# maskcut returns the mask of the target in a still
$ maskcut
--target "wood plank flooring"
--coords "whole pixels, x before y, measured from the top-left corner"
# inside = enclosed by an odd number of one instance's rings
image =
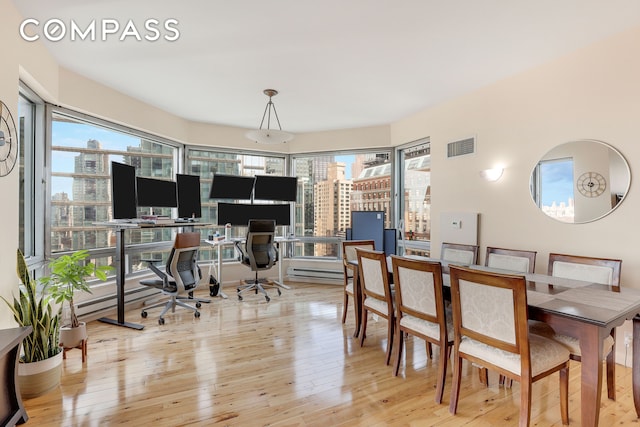
[[[242,302],[235,299],[233,289],[225,287],[229,300],[214,298],[211,304],[203,304],[199,320],[183,308],[166,315],[166,325],[157,324],[158,309],[150,310],[148,319],[141,319],[139,308],[127,310],[126,320],[145,324],[144,330],[138,331],[93,321],[88,324],[89,334],[88,361],[82,365],[80,350],[70,350],[63,364],[62,385],[57,391],[24,402],[30,419],[26,425],[43,426],[281,426],[505,426],[518,424],[519,386],[516,382],[512,389],[497,387],[497,377],[490,376],[490,388],[482,387],[475,371],[466,365],[457,416],[449,413],[451,368],[450,364],[443,404],[434,403],[438,350],[432,360],[427,360],[423,341],[409,337],[399,377],[393,377],[391,367],[385,365],[386,321],[370,319],[364,348],[353,338],[354,318],[352,310],[345,325],[341,324],[342,286],[289,283],[293,287],[278,297],[274,289],[269,303],[260,295],[247,294]],[[604,389],[600,420],[600,426],[638,425],[631,395],[631,369],[618,365],[616,382],[618,401],[607,400]],[[558,375],[533,384],[532,426],[560,426]],[[580,426],[580,364],[572,362],[570,373],[570,423]],[[206,298],[208,289],[204,287],[197,294]]]

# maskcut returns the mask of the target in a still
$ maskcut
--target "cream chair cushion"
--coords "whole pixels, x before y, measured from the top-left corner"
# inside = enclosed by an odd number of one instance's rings
[[[457,263],[464,265],[470,265],[474,264],[474,252],[470,251],[463,250],[451,248],[444,248],[442,255],[442,259],[452,262]]]
[[[402,304],[407,307],[416,311],[437,317],[434,289],[434,273],[406,268],[398,267],[399,281],[402,285]],[[436,340],[440,340],[440,326],[436,323],[431,322],[404,313],[399,324],[403,326],[419,332]],[[450,309],[446,311],[447,329],[447,333],[449,337],[453,337],[453,327],[451,311]]]
[[[529,323],[529,330],[530,334],[534,334],[555,340],[563,345],[574,355],[581,356],[580,343],[579,339],[565,335],[560,334],[556,334],[554,330],[547,323],[539,321],[531,321]],[[603,342],[603,356],[605,357],[613,348],[615,341],[612,336],[608,335]]]
[[[493,253],[489,253],[487,261],[487,266],[490,267],[507,270],[518,272],[527,273],[529,270],[529,258]]]
[[[553,276],[597,283],[610,285],[613,280],[613,270],[609,267],[558,261],[553,262]]]
[[[545,337],[529,334],[529,340],[532,376],[535,376],[552,368],[560,364],[569,359],[569,352],[563,345]],[[508,352],[492,347],[471,339],[467,337],[463,337],[460,343],[459,351],[482,359],[516,374],[521,375],[521,360],[520,355]]]

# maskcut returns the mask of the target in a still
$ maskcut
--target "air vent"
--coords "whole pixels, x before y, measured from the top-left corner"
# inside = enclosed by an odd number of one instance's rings
[[[452,142],[447,144],[447,158],[451,158],[464,155],[471,154],[475,152],[475,137],[465,139]]]

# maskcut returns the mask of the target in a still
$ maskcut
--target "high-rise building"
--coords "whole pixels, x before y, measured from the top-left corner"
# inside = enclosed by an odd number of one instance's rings
[[[336,162],[328,165],[327,172],[327,180],[314,183],[314,236],[344,236],[346,234],[346,230],[350,225],[350,198],[352,181],[346,179],[346,163]],[[337,255],[335,245],[328,245],[324,246],[316,246],[315,255],[320,256]]]

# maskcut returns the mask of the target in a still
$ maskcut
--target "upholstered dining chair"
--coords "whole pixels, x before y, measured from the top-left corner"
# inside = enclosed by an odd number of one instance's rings
[[[493,369],[506,377],[520,382],[520,405],[519,426],[529,426],[530,420],[532,397],[532,383],[556,372],[560,371],[560,403],[562,424],[568,424],[568,398],[569,352],[563,345],[551,339],[529,333],[527,320],[528,316],[526,285],[526,278],[522,276],[475,270],[457,266],[450,266],[451,294],[454,329],[454,348],[452,390],[449,410],[453,414],[457,413],[463,360]]]
[[[475,245],[459,244],[444,242],[441,247],[441,259],[462,265],[470,265],[477,264],[478,260],[479,246]]]
[[[342,320],[343,325],[346,321],[349,301],[349,297],[352,297],[355,316],[355,331],[354,336],[358,336],[361,325],[361,301],[358,300],[360,293],[356,288],[358,279],[357,274],[359,269],[350,262],[357,261],[356,248],[374,250],[376,243],[372,240],[344,240],[342,244],[343,272],[344,276],[344,298]]]
[[[618,259],[609,259],[553,253],[549,253],[548,275],[552,276],[591,282],[612,286],[613,291],[619,287],[622,261]],[[579,339],[562,334],[558,334],[546,323],[533,320],[530,324],[530,332],[551,338],[566,346],[571,354],[571,360],[581,361],[581,352]],[[606,359],[606,370],[608,398],[615,401],[615,354],[613,350],[615,343],[615,328],[604,341],[602,354]]]
[[[394,337],[395,323],[393,296],[390,284],[385,252],[361,249],[356,249],[359,273],[358,273],[362,291],[362,328],[360,332],[360,345],[363,346],[366,335],[367,322],[369,312],[376,314],[380,317],[386,319],[388,324],[387,335],[386,364],[390,363]]]
[[[534,273],[536,256],[538,252],[527,250],[518,250],[493,247],[488,246],[486,250],[485,262],[485,266],[520,273]],[[484,384],[488,385],[488,373],[486,369],[480,368],[479,373],[480,381]],[[500,377],[500,383],[504,384],[504,377]]]
[[[445,310],[443,288],[442,267],[440,262],[436,262],[392,256],[393,280],[395,287],[396,325],[394,349],[395,354],[394,375],[398,375],[404,344],[405,335],[410,334],[425,340],[428,355],[431,351],[429,344],[439,345],[440,351],[438,366],[438,377],[435,396],[435,403],[441,403],[443,395],[447,366],[453,341],[453,326],[451,313]]]

